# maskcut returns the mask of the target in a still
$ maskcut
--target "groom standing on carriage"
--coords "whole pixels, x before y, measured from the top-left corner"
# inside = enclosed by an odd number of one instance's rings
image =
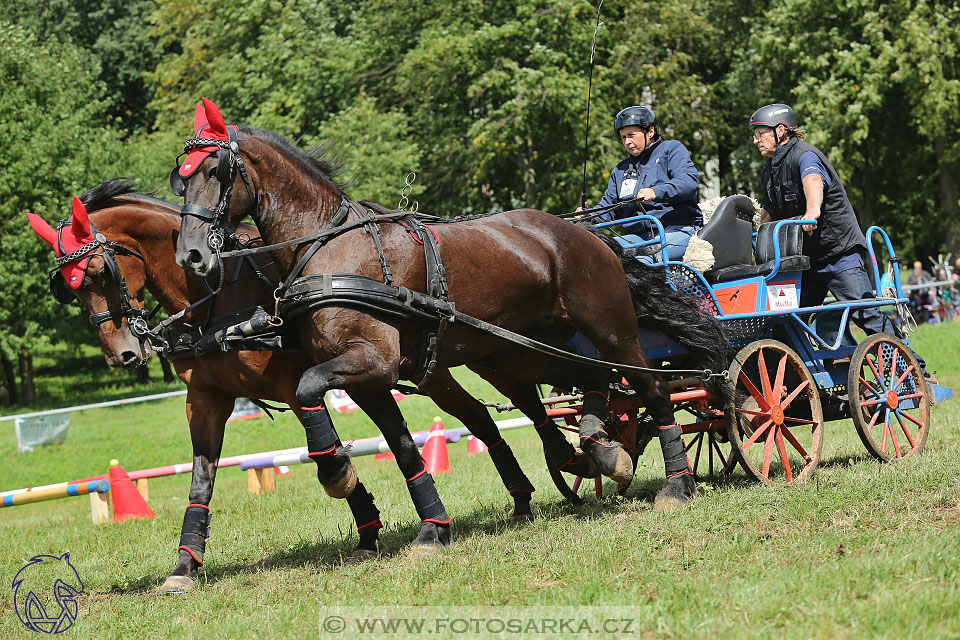
[[[840,302],[874,298],[877,294],[864,266],[866,241],[844,187],[836,171],[823,152],[803,141],[804,131],[798,124],[794,110],[789,105],[777,103],[760,107],[750,118],[749,126],[753,134],[753,142],[764,157],[768,158],[762,173],[763,195],[760,223],[798,217],[815,222],[816,226],[804,226],[808,237],[802,252],[810,258],[811,268],[803,273],[799,304],[801,308],[822,305],[828,291]],[[883,332],[902,337],[889,318],[876,307],[864,307],[851,314],[852,321],[869,335]],[[824,330],[824,340],[829,343],[835,341],[838,329],[834,326]],[[925,376],[931,383],[936,381],[926,372],[924,360],[916,355]],[[844,344],[854,345],[851,335],[844,337]]]

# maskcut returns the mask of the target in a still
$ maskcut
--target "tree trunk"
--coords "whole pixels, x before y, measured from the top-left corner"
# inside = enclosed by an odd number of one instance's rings
[[[0,366],[2,366],[2,375],[8,395],[6,404],[17,404],[19,401],[19,396],[16,376],[12,362],[4,355],[0,353]]]
[[[175,376],[169,361],[161,355],[157,357],[159,357],[163,373],[163,380],[168,383],[175,381]]]
[[[28,405],[32,405],[36,403],[36,392],[33,369],[32,356],[30,352],[26,347],[22,347],[19,353],[19,370],[21,382],[21,395],[23,404]]]
[[[4,363],[2,372],[0,372],[0,406],[7,406],[11,404],[10,382],[7,373],[7,364],[4,358]]]
[[[936,143],[939,166],[940,207],[944,214],[943,221],[944,238],[947,252],[952,253],[954,260],[960,257],[960,180],[957,175],[960,170],[960,162],[949,162],[944,159],[943,151],[944,143],[941,139]]]

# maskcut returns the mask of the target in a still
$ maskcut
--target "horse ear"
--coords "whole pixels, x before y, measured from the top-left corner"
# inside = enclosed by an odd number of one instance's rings
[[[29,222],[34,232],[57,252],[57,232],[45,221],[38,215],[31,213],[26,213]]]
[[[222,115],[217,106],[211,101],[204,97],[201,98],[209,125],[211,133],[223,135],[225,140],[227,135],[226,125]]]
[[[209,124],[203,104],[198,102],[195,109],[194,131],[198,134],[201,128]]]
[[[78,197],[74,196],[72,206],[72,222],[71,229],[75,237],[79,240],[85,240],[91,238],[90,225],[87,212],[82,202]]]

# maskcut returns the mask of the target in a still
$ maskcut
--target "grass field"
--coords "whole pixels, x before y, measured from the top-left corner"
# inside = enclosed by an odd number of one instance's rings
[[[185,596],[159,598],[151,593],[172,568],[190,477],[152,479],[149,492],[156,520],[92,526],[86,496],[0,510],[0,576],[7,584],[32,555],[69,553],[85,587],[78,621],[64,636],[108,638],[317,638],[320,613],[335,604],[374,609],[377,605],[441,606],[527,607],[541,615],[602,606],[631,621],[633,636],[675,638],[937,638],[960,637],[960,399],[933,408],[933,425],[925,454],[898,464],[880,465],[865,453],[850,422],[827,424],[822,462],[813,482],[781,491],[749,483],[740,472],[721,484],[700,484],[701,497],[691,506],[670,514],[655,513],[650,505],[664,473],[657,446],[650,447],[625,498],[567,506],[547,476],[539,442],[531,428],[509,432],[507,438],[538,491],[534,495],[535,524],[508,528],[509,502],[487,456],[467,455],[465,440],[450,446],[452,473],[436,476],[437,486],[455,522],[456,545],[432,558],[410,558],[404,551],[420,524],[394,463],[357,458],[359,475],[375,496],[385,523],[382,557],[356,567],[342,562],[356,541],[346,503],[325,497],[310,466],[296,466],[271,495],[253,496],[246,491],[246,475],[231,467],[221,471],[213,501],[213,527],[198,590]],[[18,454],[11,422],[0,432],[0,490],[49,483],[102,473],[114,456],[129,470],[191,460],[182,397],[158,402],[74,413],[66,444]],[[126,386],[131,374],[110,372],[94,358],[86,378],[67,377],[41,389],[51,406],[87,403],[135,393]],[[230,424],[223,455],[300,446],[304,436],[291,415]],[[960,390],[960,324],[925,326],[912,342],[944,384]],[[3,589],[0,638],[34,637],[16,620],[12,590]],[[427,428],[437,409],[421,398],[408,398],[401,405],[412,429]],[[360,413],[334,417],[344,439],[373,435],[374,429]],[[463,371],[459,377],[481,398],[498,399],[482,382]],[[138,394],[174,389],[177,385],[157,385]],[[40,370],[57,363],[38,360]]]

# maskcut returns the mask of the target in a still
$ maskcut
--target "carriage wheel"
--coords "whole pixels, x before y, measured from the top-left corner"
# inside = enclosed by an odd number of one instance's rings
[[[592,487],[594,495],[599,499],[603,496],[603,477],[591,478],[585,478],[564,473],[553,468],[548,464],[548,470],[555,485],[562,495],[573,504],[581,504],[583,500],[580,494],[589,491],[583,487]],[[620,422],[625,426],[617,430],[612,429],[607,425],[611,437],[620,441],[629,453],[635,470],[639,456],[639,451],[637,446],[636,417],[631,418],[628,414],[627,419]],[[580,451],[579,440],[579,415],[564,417],[565,425],[560,427],[568,441],[573,445],[579,455]],[[617,488],[609,492],[608,495],[622,495],[628,487]]]
[[[822,446],[823,418],[821,405],[815,381],[798,354],[788,346],[776,340],[760,340],[746,346],[736,356],[729,370],[731,380],[735,386],[735,420],[728,422],[728,435],[741,464],[748,475],[766,484],[782,486],[809,479],[818,463]]]
[[[706,431],[698,433],[686,443],[685,447],[689,461],[695,476],[698,480],[709,479],[718,479],[729,475],[736,466],[738,459],[729,439],[726,435],[713,431]]]
[[[685,410],[699,420],[697,424],[682,426],[688,460],[696,478],[702,480],[723,478],[731,473],[736,466],[738,460],[729,438],[726,428],[720,430],[712,429],[698,430],[699,424],[715,420],[722,415],[728,425],[732,417],[720,409],[710,408],[702,409],[689,406],[684,402],[673,407],[675,412]]]
[[[914,455],[921,451],[928,437],[930,421],[930,396],[917,359],[901,340],[889,334],[874,334],[858,345],[851,359],[848,381],[850,412],[859,436],[870,453],[882,461],[889,461]]]

